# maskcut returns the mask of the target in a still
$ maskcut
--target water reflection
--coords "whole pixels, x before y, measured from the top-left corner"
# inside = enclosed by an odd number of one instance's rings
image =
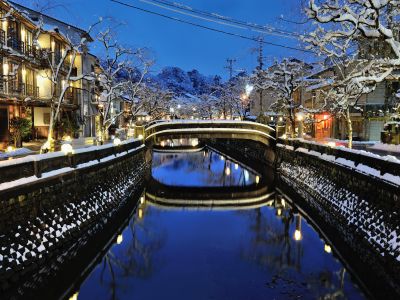
[[[244,167],[237,162],[207,147],[200,151],[185,153],[176,153],[154,152],[153,156],[152,173],[152,177],[159,182],[167,185],[185,187],[190,186],[195,187],[241,186],[248,186],[260,182],[260,175],[254,171]]]
[[[154,205],[153,200],[146,197],[150,193],[144,193],[140,198],[136,214],[122,233],[116,237],[116,242],[80,288],[79,299],[283,299],[362,299],[363,295],[354,284],[341,263],[335,258],[331,248],[307,222],[292,203],[277,193],[273,193],[256,205],[237,205],[235,209],[219,210],[216,205],[207,210],[188,210],[186,206],[175,205],[172,209]],[[163,184],[180,184],[184,187],[203,184],[203,191],[213,187],[224,192],[224,184],[232,183],[220,179],[226,172],[226,163],[229,158],[212,151],[181,154],[155,153],[152,175]],[[230,176],[237,174],[232,182],[240,186],[244,183],[238,179],[246,170],[255,186],[257,174],[236,162],[230,160]],[[184,177],[170,179],[179,174]],[[190,201],[190,197],[183,199]]]

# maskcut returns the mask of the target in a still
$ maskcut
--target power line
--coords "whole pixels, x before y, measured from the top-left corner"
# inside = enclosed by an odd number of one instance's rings
[[[287,38],[298,39],[299,35],[295,33],[276,29],[271,27],[261,26],[259,25],[237,20],[219,15],[203,11],[180,5],[180,4],[162,0],[137,0],[142,2],[159,7],[160,8],[178,13],[210,22],[233,27],[246,30],[250,30],[268,35],[272,35]]]
[[[217,29],[202,25],[188,21],[166,15],[145,9],[117,0],[109,0],[112,2],[131,8],[144,12],[162,17],[168,19],[178,22],[190,25],[196,27],[216,32],[240,38],[257,42],[259,42],[259,39],[253,38],[246,36],[238,34]],[[284,48],[297,51],[309,53],[313,53],[312,51],[294,47],[287,46],[275,43],[270,42],[262,41],[262,43],[267,45]]]

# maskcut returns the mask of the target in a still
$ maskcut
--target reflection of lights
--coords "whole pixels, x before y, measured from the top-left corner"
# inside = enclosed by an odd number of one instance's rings
[[[119,246],[123,241],[123,235],[121,234],[117,236],[117,238],[116,242]]]
[[[283,121],[283,117],[280,117],[279,120],[281,123]]]
[[[71,137],[70,136],[66,136],[62,139],[64,139],[64,141],[72,141]]]
[[[284,134],[280,137],[283,139],[287,139],[287,135],[285,134]]]
[[[280,216],[282,215],[282,211],[279,207],[279,209],[277,209],[277,215]]]
[[[140,208],[139,207],[138,214],[139,219],[142,219],[143,217],[143,210],[144,209]]]
[[[140,199],[140,204],[144,204],[145,200],[145,198],[143,195]]]
[[[80,293],[77,292],[73,294],[69,299],[70,300],[77,300],[78,298],[78,294]]]
[[[222,161],[225,159],[221,154],[220,159]]]
[[[160,147],[165,147],[165,141],[161,141],[160,145],[162,146]]]
[[[115,138],[113,141],[113,144],[116,146],[118,146],[122,144],[122,142],[119,138]]]
[[[238,170],[239,166],[240,165],[236,164],[234,166],[235,170]]]
[[[302,216],[298,215],[296,217],[296,229],[294,234],[294,238],[296,241],[300,241],[302,239],[301,226],[301,217]]]
[[[248,182],[249,180],[249,173],[246,169],[244,172],[244,176],[245,182]]]
[[[327,253],[331,253],[332,251],[331,246],[327,244],[325,244],[324,247],[324,251]]]
[[[300,241],[302,239],[302,235],[300,230],[295,230],[294,237],[294,238],[296,241]]]
[[[260,179],[260,177],[258,176],[256,176],[256,181],[255,179],[257,185],[258,183],[259,185]]]
[[[73,152],[73,148],[71,144],[63,144],[61,147],[61,151],[65,153],[63,154],[72,154]]]
[[[226,167],[225,172],[226,175],[229,176],[230,176],[231,172],[230,167]]]
[[[138,138],[138,139],[142,140],[143,139],[143,135],[139,135]]]

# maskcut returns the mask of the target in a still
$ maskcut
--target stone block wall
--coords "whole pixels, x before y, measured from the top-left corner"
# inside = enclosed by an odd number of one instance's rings
[[[107,229],[112,224],[123,223],[121,216],[133,210],[136,200],[134,196],[143,190],[145,174],[149,167],[145,160],[145,149],[141,148],[135,151],[122,155],[111,160],[48,178],[31,185],[14,190],[8,195],[3,193],[0,202],[0,292],[5,298],[14,299],[32,297],[32,293],[40,289],[65,268],[90,248],[96,253],[102,249],[95,249],[102,246],[101,240],[106,238]],[[48,288],[48,293],[57,291]],[[90,264],[87,260],[83,265]],[[55,294],[51,297],[60,297]]]
[[[322,220],[332,227],[366,265],[370,266],[370,271],[383,279],[400,295],[400,189],[395,184],[366,175],[346,167],[321,159],[303,152],[298,152],[289,147],[278,145],[277,149],[279,181],[292,188],[302,199],[310,210]]]

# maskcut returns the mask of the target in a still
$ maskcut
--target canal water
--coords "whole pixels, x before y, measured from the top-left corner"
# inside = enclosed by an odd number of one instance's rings
[[[71,297],[75,299],[364,299],[363,295],[342,263],[336,258],[332,245],[327,244],[290,201],[271,188],[265,187],[267,180],[254,170],[210,148],[204,148],[194,152],[154,152],[150,183],[158,188],[148,187],[141,197],[135,213],[108,251]],[[267,190],[262,197],[257,191]],[[231,188],[235,193],[226,193]]]

